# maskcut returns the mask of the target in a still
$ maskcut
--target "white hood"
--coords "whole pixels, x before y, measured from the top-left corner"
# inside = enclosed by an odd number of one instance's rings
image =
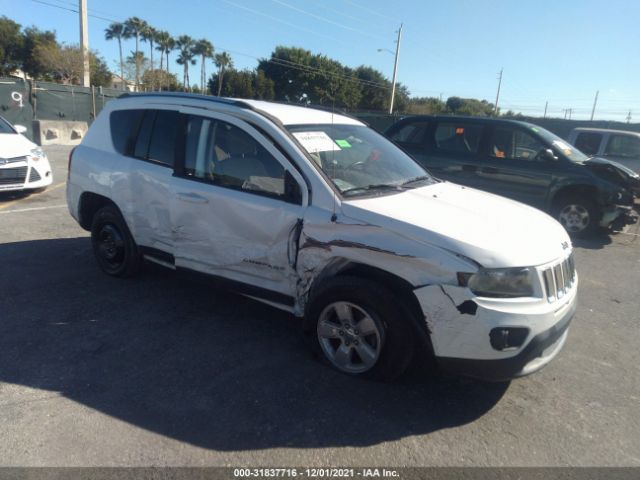
[[[21,134],[9,133],[0,133],[0,158],[11,158],[29,155],[31,150],[37,147],[36,145]]]
[[[567,255],[571,242],[564,228],[550,216],[532,207],[492,194],[446,182],[435,184],[390,195],[344,201],[341,208],[345,216],[390,229],[401,235],[423,243],[431,244],[468,257],[488,268],[536,266],[550,262]]]

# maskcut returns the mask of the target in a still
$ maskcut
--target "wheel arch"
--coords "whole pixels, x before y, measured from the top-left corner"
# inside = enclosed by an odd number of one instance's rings
[[[407,309],[410,315],[410,323],[417,335],[422,345],[427,348],[429,353],[433,355],[433,347],[431,343],[430,333],[421,308],[414,291],[415,287],[410,282],[395,274],[374,266],[369,265],[343,258],[336,258],[327,264],[314,280],[308,292],[306,306],[308,307],[313,296],[326,282],[336,277],[345,276],[358,277],[373,281],[390,290]]]
[[[559,188],[553,195],[549,204],[551,210],[558,206],[558,202],[570,196],[583,196],[591,198],[597,204],[597,195],[598,191],[596,186],[585,184],[573,184],[571,185],[566,185]]]
[[[95,214],[104,206],[111,205],[120,211],[117,205],[110,199],[102,195],[91,192],[83,192],[80,197],[78,213],[79,217],[79,223],[82,228],[88,231],[90,231]]]

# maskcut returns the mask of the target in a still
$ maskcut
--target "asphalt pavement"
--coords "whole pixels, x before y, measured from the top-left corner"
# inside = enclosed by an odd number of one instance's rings
[[[296,319],[283,312],[149,264],[135,279],[117,280],[101,274],[92,256],[88,234],[68,215],[64,188],[69,147],[46,147],[54,168],[54,185],[39,195],[0,195],[0,466],[25,466],[258,466],[470,466],[640,466],[640,244],[638,224],[620,233],[600,236],[576,245],[576,265],[580,276],[579,307],[563,352],[541,372],[506,384],[491,384],[430,374],[417,366],[397,383],[386,384],[348,378],[320,364],[306,350]]]

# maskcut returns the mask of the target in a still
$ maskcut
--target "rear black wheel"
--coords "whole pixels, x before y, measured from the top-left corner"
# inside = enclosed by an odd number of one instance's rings
[[[140,262],[140,255],[136,244],[125,222],[117,208],[112,205],[107,205],[99,210],[95,215],[92,222],[91,237],[94,254],[100,267],[106,274],[116,277],[129,277],[135,274],[139,268]]]

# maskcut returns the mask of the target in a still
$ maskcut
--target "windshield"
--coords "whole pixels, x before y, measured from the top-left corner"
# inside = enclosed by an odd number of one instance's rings
[[[358,125],[328,124],[286,126],[287,128],[306,150],[317,165],[331,180],[344,196],[364,195],[374,193],[390,193],[436,181],[425,170],[410,157],[384,137],[368,127]]]
[[[16,133],[12,126],[7,122],[4,118],[0,117],[0,133],[7,133],[14,134]]]
[[[561,138],[545,129],[531,124],[529,128],[540,136],[550,144],[551,144],[556,154],[560,154],[566,157],[571,161],[576,162],[582,162],[588,160],[589,157],[584,154]]]

